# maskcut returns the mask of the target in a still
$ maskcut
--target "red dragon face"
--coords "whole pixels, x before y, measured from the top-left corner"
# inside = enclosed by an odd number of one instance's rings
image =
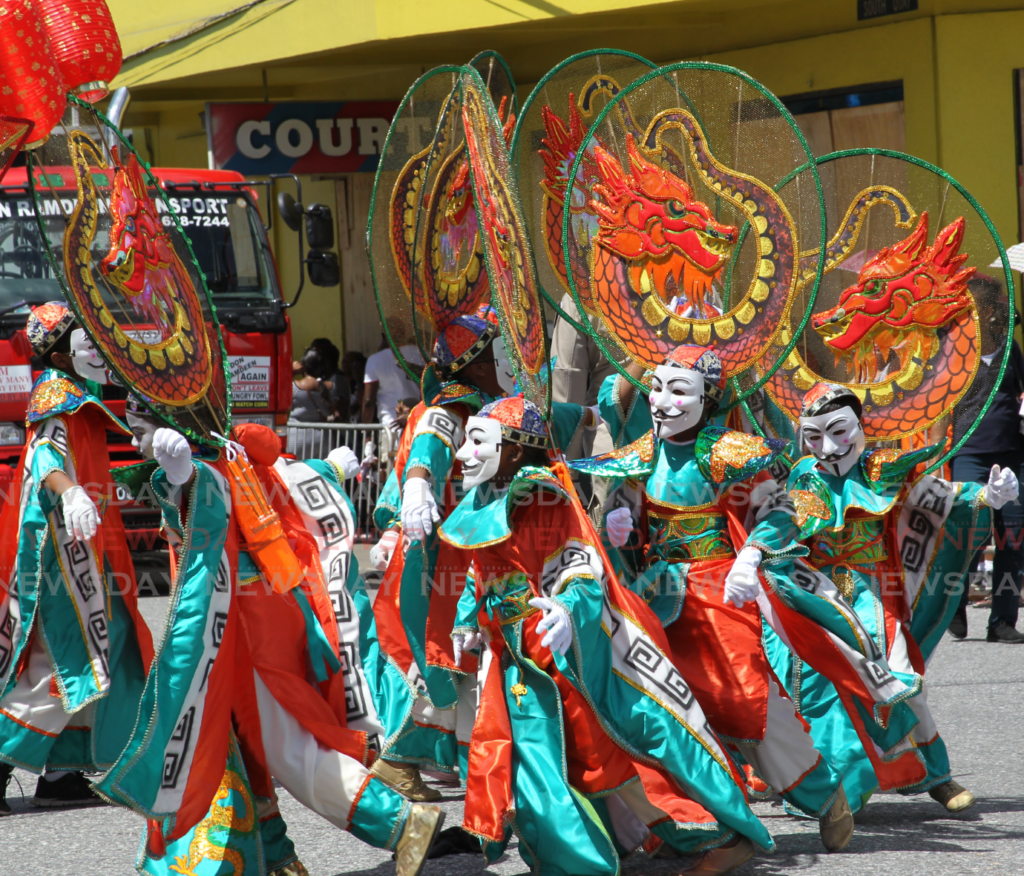
[[[115,174],[111,199],[112,224],[109,235],[110,247],[108,254],[101,260],[101,268],[128,296],[141,294],[144,285],[146,266],[142,251],[144,246],[143,234],[144,214],[149,198],[137,158],[132,154],[127,164],[119,168]]]
[[[738,238],[737,227],[717,222],[706,205],[694,197],[691,187],[683,180],[642,156],[630,134],[627,138],[627,147],[632,173],[626,173],[613,155],[599,146],[595,146],[595,156],[603,182],[594,187],[595,198],[590,203],[598,215],[600,230],[596,243],[628,260],[633,288],[645,292],[653,287],[665,301],[675,295],[686,295],[697,311],[703,315],[705,308],[705,293],[729,256]]]
[[[843,291],[838,306],[812,316],[813,327],[839,358],[852,359],[853,371],[869,379],[876,370],[876,362],[883,366],[892,350],[896,350],[902,368],[913,345],[909,340],[926,339],[929,346],[937,330],[973,306],[967,283],[976,272],[976,267],[960,269],[969,256],[958,252],[965,231],[965,219],[960,217],[939,232],[932,246],[928,246],[928,213],[923,211],[917,226],[905,240],[881,250],[862,267],[856,284]]]

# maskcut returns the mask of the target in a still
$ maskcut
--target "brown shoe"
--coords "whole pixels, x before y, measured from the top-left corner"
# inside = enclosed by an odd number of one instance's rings
[[[729,872],[747,862],[754,856],[755,848],[751,840],[742,836],[738,836],[728,843],[705,853],[695,865],[682,871],[689,876],[719,876]]]
[[[300,861],[297,860],[285,866],[271,871],[266,876],[309,876],[308,871]]]
[[[948,812],[961,812],[974,804],[975,798],[973,794],[951,779],[950,781],[931,788],[928,792],[932,799],[944,806]]]
[[[830,808],[819,820],[819,828],[821,840],[827,852],[836,852],[842,850],[850,841],[854,832],[854,821],[844,789],[840,787],[838,795]]]
[[[419,876],[431,847],[444,822],[445,814],[439,807],[417,804],[413,805],[401,835],[396,844],[395,855],[397,863],[396,876]]]
[[[390,761],[378,758],[371,768],[371,772],[388,785],[409,799],[418,802],[432,802],[442,799],[441,792],[424,784],[418,769],[413,765],[395,761]]]

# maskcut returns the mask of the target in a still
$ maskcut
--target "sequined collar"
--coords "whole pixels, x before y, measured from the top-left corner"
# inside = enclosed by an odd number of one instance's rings
[[[32,388],[27,409],[26,421],[27,425],[32,425],[49,417],[72,413],[87,404],[95,404],[113,423],[115,428],[130,435],[128,427],[103,405],[102,401],[90,392],[80,383],[64,372],[54,369],[47,369],[40,374]]]

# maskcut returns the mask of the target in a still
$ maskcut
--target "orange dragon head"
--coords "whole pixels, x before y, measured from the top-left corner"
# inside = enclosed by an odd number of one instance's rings
[[[626,173],[614,155],[599,146],[594,147],[602,182],[594,187],[595,198],[590,202],[599,220],[598,244],[628,260],[632,288],[645,292],[653,288],[664,300],[684,295],[700,315],[705,316],[705,294],[728,258],[738,238],[737,227],[716,222],[708,206],[695,198],[691,187],[676,175],[645,158],[629,134],[627,144],[631,173]]]
[[[114,178],[111,199],[111,226],[109,234],[110,248],[108,254],[100,261],[101,268],[129,296],[142,294],[146,271],[145,238],[151,236],[156,220],[156,208],[147,192],[140,165],[135,155],[131,155],[128,162],[117,169]]]
[[[973,303],[967,285],[977,270],[973,267],[960,269],[969,256],[958,252],[965,231],[965,219],[960,217],[939,232],[932,245],[928,246],[928,213],[923,212],[916,227],[906,239],[879,252],[863,265],[856,284],[844,290],[836,307],[813,315],[812,320],[815,329],[839,359],[846,359],[859,380],[869,381],[895,350],[902,368],[919,341],[926,356],[936,338],[937,330],[971,308]]]

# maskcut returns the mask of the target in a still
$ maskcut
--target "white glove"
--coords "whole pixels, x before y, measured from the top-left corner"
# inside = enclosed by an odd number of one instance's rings
[[[624,546],[627,542],[634,528],[632,513],[628,507],[619,507],[611,510],[606,517],[606,529],[610,544],[617,548]]]
[[[373,568],[379,571],[384,571],[387,567],[394,552],[401,538],[400,532],[394,528],[385,531],[378,542],[370,548],[370,561]]]
[[[341,472],[345,480],[354,476],[360,471],[360,463],[358,458],[354,452],[347,446],[340,446],[331,451],[328,455],[327,461],[335,465]]]
[[[1000,470],[999,465],[993,465],[988,482],[984,489],[984,499],[987,505],[997,511],[1008,503],[1017,499],[1019,488],[1017,479],[1013,471],[1007,467]]]
[[[565,608],[549,599],[541,597],[536,597],[528,601],[530,605],[543,611],[544,615],[537,625],[538,634],[547,631],[541,642],[542,646],[547,647],[552,651],[564,655],[570,647],[572,642],[572,625],[568,613]]]
[[[411,477],[406,480],[402,493],[401,522],[404,533],[413,541],[421,541],[433,532],[433,524],[441,519],[430,485],[426,479],[419,477]]]
[[[167,428],[160,428],[155,433],[153,439],[153,447],[154,457],[160,466],[166,473],[168,481],[173,485],[182,485],[191,477],[193,470],[191,455],[191,449],[185,437],[174,430]]]
[[[466,651],[473,650],[479,648],[484,642],[484,633],[479,629],[469,633],[454,633],[452,636],[454,652],[454,662],[457,667],[461,665],[462,654]]]
[[[100,516],[96,505],[80,485],[72,485],[61,496],[61,500],[66,529],[79,541],[89,541],[95,536],[100,522]]]
[[[762,552],[755,548],[747,547],[742,550],[733,564],[726,578],[724,592],[724,600],[740,607],[756,598],[760,587],[760,583],[757,571],[762,558]]]

